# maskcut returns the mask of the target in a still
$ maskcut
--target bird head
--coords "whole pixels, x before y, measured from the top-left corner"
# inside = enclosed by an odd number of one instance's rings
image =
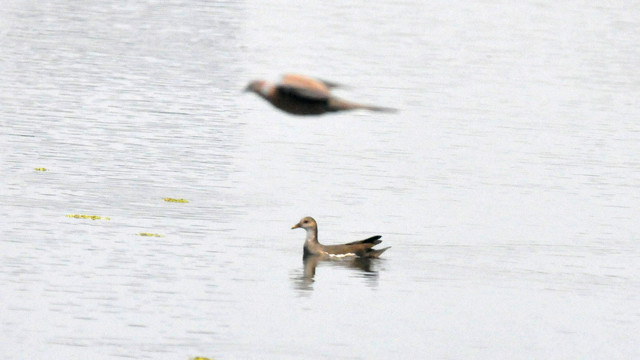
[[[317,224],[315,220],[311,217],[304,217],[304,218],[300,220],[297,224],[292,227],[292,229],[301,228],[306,229],[304,230],[312,229],[317,227]]]
[[[252,81],[245,87],[244,92],[253,92],[259,94],[260,94],[264,93],[266,88],[267,88],[267,82],[262,80],[256,80]]]

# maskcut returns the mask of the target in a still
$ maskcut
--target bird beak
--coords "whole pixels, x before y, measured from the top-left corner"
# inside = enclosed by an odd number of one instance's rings
[[[302,227],[301,226],[301,224],[299,223],[295,225],[290,229],[294,229]]]

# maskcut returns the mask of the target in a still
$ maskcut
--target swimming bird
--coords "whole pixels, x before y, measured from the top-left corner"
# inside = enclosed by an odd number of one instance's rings
[[[393,112],[397,111],[396,109],[362,104],[347,101],[331,95],[331,89],[340,86],[336,83],[317,79],[297,74],[287,74],[282,76],[281,82],[276,84],[261,80],[256,80],[249,83],[245,90],[255,93],[269,102],[277,108],[288,113],[296,115],[319,115],[324,113],[360,109],[383,112]]]
[[[292,229],[301,228],[306,229],[306,239],[304,245],[304,257],[315,255],[335,257],[354,256],[366,258],[377,258],[385,251],[389,248],[373,249],[374,246],[382,242],[379,235],[373,236],[367,239],[340,245],[323,245],[318,242],[318,227],[316,221],[311,217],[304,217],[300,222],[293,226]]]

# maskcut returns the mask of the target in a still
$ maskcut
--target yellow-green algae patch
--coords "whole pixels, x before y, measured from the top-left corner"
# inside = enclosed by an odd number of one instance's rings
[[[160,234],[150,233],[143,232],[141,233],[136,234],[140,236],[151,237],[163,237],[165,236]]]
[[[39,168],[35,168],[35,171],[42,171],[40,172],[49,171],[45,168],[41,167]]]
[[[204,357],[195,357],[190,360],[211,360],[211,359]]]
[[[164,198],[164,201],[169,202],[184,203],[188,203],[188,200],[184,199],[180,199],[172,198],[166,197],[168,198]]]
[[[110,218],[109,217],[105,217],[94,215],[89,215],[73,214],[69,214],[65,216],[67,217],[81,219],[101,220],[110,220]]]

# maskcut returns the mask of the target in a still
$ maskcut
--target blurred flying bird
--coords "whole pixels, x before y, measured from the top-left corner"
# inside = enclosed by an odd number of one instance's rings
[[[396,109],[355,103],[341,99],[330,94],[331,89],[339,86],[338,84],[297,74],[287,74],[282,76],[281,83],[274,84],[263,80],[256,80],[249,83],[245,90],[253,92],[265,99],[277,108],[288,113],[298,115],[318,115],[330,112],[361,109],[383,112],[396,112]]]

